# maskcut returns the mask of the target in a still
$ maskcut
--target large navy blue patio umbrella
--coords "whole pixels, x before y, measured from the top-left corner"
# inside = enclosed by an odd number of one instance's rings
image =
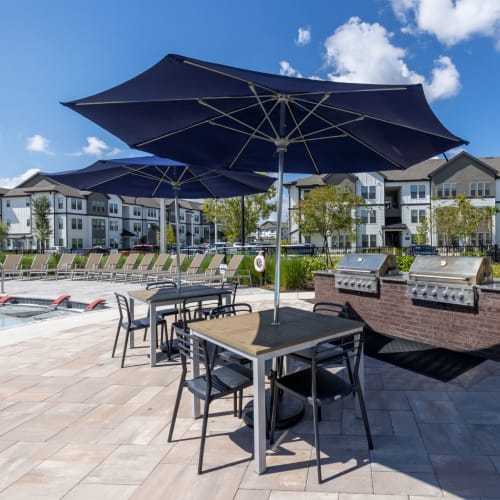
[[[129,81],[98,94],[64,104],[90,119],[123,140],[133,148],[191,163],[224,165],[228,170],[278,171],[278,191],[274,322],[278,324],[279,306],[280,244],[283,180],[283,172],[308,173],[358,172],[404,168],[466,143],[446,129],[436,117],[427,102],[421,85],[394,85],[342,83],[279,76],[212,63],[177,55],[168,55],[158,63]]]
[[[155,156],[144,156],[142,157],[100,160],[86,168],[47,175],[55,181],[83,190],[129,196],[153,198],[174,198],[176,226],[177,285],[181,284],[180,272],[179,229],[179,197],[190,199],[207,198],[219,198],[249,195],[267,191],[276,180],[275,178],[250,172],[236,172],[214,167],[188,165],[172,160]]]

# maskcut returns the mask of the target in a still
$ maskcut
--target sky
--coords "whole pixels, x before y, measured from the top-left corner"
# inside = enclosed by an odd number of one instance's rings
[[[38,170],[49,173],[85,167],[100,159],[142,155],[104,130],[59,103],[94,94],[121,83],[146,70],[171,52],[209,61],[272,73],[328,80],[373,83],[421,83],[434,112],[450,131],[471,142],[463,149],[478,157],[500,155],[500,0],[255,0],[251,2],[231,0],[0,0],[0,187],[13,187]]]

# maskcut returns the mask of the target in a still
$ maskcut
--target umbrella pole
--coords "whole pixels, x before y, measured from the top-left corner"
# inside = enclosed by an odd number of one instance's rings
[[[272,325],[279,325],[280,278],[281,244],[281,229],[282,209],[283,187],[284,161],[284,157],[286,150],[286,140],[283,140],[283,143],[277,145],[278,159],[278,192],[276,238],[275,274],[274,297],[274,312]],[[279,132],[281,137],[283,138],[285,133],[285,102],[283,99],[280,103],[280,128]]]
[[[181,279],[180,258],[180,238],[179,223],[180,219],[179,208],[179,202],[178,195],[179,187],[174,185],[174,202],[176,225],[176,258],[177,280],[177,287],[180,288],[181,286]]]
[[[160,224],[160,252],[162,253],[166,252],[165,237],[166,216],[164,215],[166,214],[165,207],[165,199],[161,198],[159,198],[160,208],[160,218],[159,216]]]

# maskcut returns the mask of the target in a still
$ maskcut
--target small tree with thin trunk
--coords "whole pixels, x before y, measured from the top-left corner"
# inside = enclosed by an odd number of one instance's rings
[[[49,239],[53,232],[50,223],[50,210],[51,212],[50,202],[47,196],[40,196],[32,200],[32,230],[34,235],[37,240],[37,246],[42,250],[44,250]]]

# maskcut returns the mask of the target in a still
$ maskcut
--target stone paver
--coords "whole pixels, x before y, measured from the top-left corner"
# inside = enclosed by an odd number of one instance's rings
[[[277,445],[268,452],[268,471],[260,477],[254,473],[252,431],[232,415],[232,398],[213,403],[204,460],[204,475],[197,474],[201,420],[192,420],[189,394],[183,396],[172,444],[166,442],[180,369],[179,362],[163,362],[152,370],[149,365],[148,342],[137,336],[137,348],[128,352],[126,368],[120,370],[120,359],[110,357],[117,316],[113,292],[138,288],[137,284],[60,280],[10,281],[5,284],[7,294],[37,297],[55,297],[67,293],[84,302],[104,296],[111,307],[101,311],[7,329],[0,332],[0,499],[89,499],[157,499],[312,500],[420,500],[434,498],[500,499],[500,364],[489,360],[447,384],[368,358],[366,362],[366,400],[375,448],[369,451],[361,422],[355,416],[351,397],[325,408],[320,426],[323,484],[317,482],[311,412],[294,427],[278,434]],[[273,292],[241,287],[237,298],[259,309],[272,308]],[[281,295],[282,304],[310,309],[313,293]],[[146,314],[145,306],[138,306],[138,314]],[[251,400],[251,391],[245,392],[246,401]]]

